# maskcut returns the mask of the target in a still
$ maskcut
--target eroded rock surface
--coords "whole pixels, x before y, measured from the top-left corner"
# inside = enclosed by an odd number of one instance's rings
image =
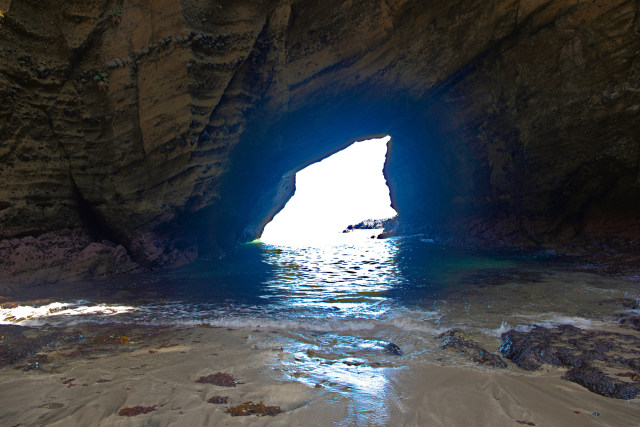
[[[501,353],[525,370],[537,370],[542,368],[544,364],[568,368],[564,378],[582,385],[590,390],[603,396],[626,399],[633,398],[640,394],[640,373],[640,339],[636,335],[624,334],[614,332],[583,330],[570,325],[561,325],[554,328],[534,326],[528,331],[511,330],[501,335],[503,342],[500,348]]]
[[[442,348],[460,353],[477,363],[493,367],[506,368],[507,366],[501,357],[486,350],[477,343],[466,336],[466,335],[461,329],[455,328],[440,335],[437,337],[443,340]]]
[[[283,0],[33,1],[4,1],[0,3],[0,234],[3,256],[39,241],[39,255],[1,264],[4,282],[40,281],[41,271],[59,270],[49,278],[106,275],[141,268],[175,267],[214,253],[239,239],[253,238],[291,195],[295,171],[361,137],[390,133],[393,141],[386,169],[395,205],[405,226],[456,241],[498,246],[549,245],[573,251],[636,250],[640,243],[639,119],[640,22],[637,1],[496,1],[463,0],[443,2],[336,0],[318,2]],[[122,6],[118,21],[112,18],[118,4]],[[92,252],[95,263],[81,261]],[[69,233],[81,236],[67,242]]]

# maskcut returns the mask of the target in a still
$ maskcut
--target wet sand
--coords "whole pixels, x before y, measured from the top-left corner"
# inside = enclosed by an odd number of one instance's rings
[[[560,378],[564,370],[554,368],[534,373],[522,372],[512,364],[505,370],[464,364],[452,365],[447,351],[435,350],[436,359],[426,360],[414,355],[392,356],[369,352],[376,357],[331,360],[330,351],[305,354],[335,373],[347,369],[351,375],[364,377],[363,384],[341,382],[339,373],[332,382],[330,374],[316,388],[313,376],[305,374],[308,363],[299,347],[291,347],[293,331],[247,328],[228,329],[199,326],[172,328],[142,328],[130,326],[129,344],[106,340],[96,342],[90,335],[103,336],[105,325],[93,331],[85,325],[86,342],[47,352],[50,362],[26,371],[9,367],[0,370],[0,424],[4,426],[71,425],[127,426],[132,425],[306,425],[509,426],[526,425],[549,426],[579,425],[584,426],[640,426],[640,400],[625,401],[602,397]],[[274,417],[232,417],[225,411],[226,405],[206,402],[214,395],[229,396],[229,406],[250,401],[280,406],[285,412]],[[234,388],[197,383],[197,378],[217,372],[228,372],[239,382]],[[117,415],[121,408],[139,406],[156,407],[155,411],[131,417]],[[118,332],[129,328],[125,325],[119,325]]]
[[[535,325],[553,329],[566,324],[587,330],[600,330],[640,336],[632,321],[640,314],[640,288],[636,277],[614,278],[576,264],[527,256],[506,256],[446,250],[418,240],[386,240],[328,248],[296,250],[250,246],[234,260],[156,275],[113,278],[102,282],[3,290],[0,303],[0,426],[234,425],[357,426],[640,426],[640,399],[626,400],[604,397],[562,378],[566,369],[545,365],[539,371],[525,371],[506,359],[506,369],[479,365],[467,355],[445,349],[439,334],[460,327],[472,342],[497,355],[502,333],[512,329],[527,331]],[[279,406],[284,412],[275,416],[232,417],[225,408],[249,401]],[[198,378],[220,372],[230,374],[238,382],[234,388],[198,383]],[[634,378],[617,375],[635,369],[613,364],[610,375],[633,384]],[[129,417],[118,415],[123,408],[150,407],[150,412]],[[228,396],[228,404],[208,403],[212,396]],[[384,350],[391,342],[401,348],[401,356]]]

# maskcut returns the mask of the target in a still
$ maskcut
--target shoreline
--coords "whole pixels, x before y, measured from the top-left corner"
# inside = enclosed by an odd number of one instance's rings
[[[70,345],[46,352],[48,361],[35,369],[21,370],[8,367],[0,370],[0,423],[4,425],[177,425],[426,425],[435,426],[490,425],[494,426],[535,425],[632,425],[640,423],[640,399],[627,401],[599,396],[578,385],[561,379],[562,369],[547,367],[538,372],[524,372],[510,363],[508,369],[487,368],[469,363],[455,366],[450,363],[457,358],[442,350],[441,362],[423,359],[418,355],[387,357],[387,363],[375,362],[373,358],[332,359],[330,347],[325,353],[305,351],[308,357],[322,360],[317,365],[334,371],[335,381],[325,380],[312,385],[315,379],[305,371],[305,353],[290,344],[293,331],[280,331],[270,328],[225,328],[205,326],[148,328],[131,325],[129,342],[118,342],[119,333],[128,327],[123,325],[109,338],[96,341],[111,325],[85,326],[87,345]],[[249,401],[280,406],[284,413],[271,417],[232,417],[225,410],[227,405],[207,403],[212,396],[229,396],[229,406]],[[196,383],[197,378],[218,372],[230,373],[238,382],[235,388]],[[121,409],[139,406],[156,408],[149,413],[129,417],[117,415]],[[354,377],[364,376],[364,385],[352,382],[346,370]]]
[[[637,379],[640,338],[637,280],[623,280],[536,258],[494,257],[465,253],[442,253],[417,241],[381,253],[370,248],[304,252],[266,250],[239,261],[250,273],[238,273],[235,263],[221,269],[135,277],[125,280],[83,283],[66,287],[25,289],[18,294],[0,295],[0,388],[0,424],[5,425],[344,425],[514,426],[519,425],[640,425],[640,398],[625,401],[591,393],[589,381],[562,379],[574,360],[592,370],[599,369],[616,388],[609,396],[631,396]],[[285,412],[272,416],[232,417],[225,408],[251,401],[281,408]],[[230,374],[236,387],[197,383],[198,378]],[[522,354],[547,354],[564,348],[562,358],[521,361]],[[597,357],[583,357],[601,338],[609,340]],[[634,355],[622,364],[615,360],[623,343]],[[498,353],[506,332],[510,332],[514,350]],[[262,272],[266,262],[273,270]]]

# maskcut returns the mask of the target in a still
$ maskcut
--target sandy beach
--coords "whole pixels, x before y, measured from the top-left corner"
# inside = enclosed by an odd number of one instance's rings
[[[369,352],[374,356],[348,360],[332,356],[330,348],[323,354],[306,351],[306,355],[291,347],[291,336],[296,332],[266,328],[222,328],[203,325],[167,328],[148,328],[122,325],[109,327],[120,332],[129,329],[129,342],[118,342],[124,335],[105,335],[105,325],[85,328],[86,337],[78,343],[44,353],[48,360],[34,369],[7,366],[0,373],[0,424],[4,426],[75,425],[115,426],[222,425],[279,425],[324,426],[334,425],[479,426],[510,426],[525,425],[548,426],[640,426],[640,402],[607,398],[592,393],[580,386],[561,379],[563,370],[554,368],[534,373],[522,372],[512,364],[506,369],[486,368],[459,361],[455,367],[448,352],[436,349],[434,356],[442,362],[411,356],[392,356]],[[225,408],[248,401],[279,406],[284,412],[275,416],[231,417]],[[235,388],[198,383],[197,379],[217,372],[230,373],[237,382]],[[153,407],[149,413],[129,417],[117,415],[124,407]],[[324,379],[315,384],[309,357],[325,367]],[[212,396],[228,397],[228,405],[207,403]],[[349,376],[364,378],[359,383]]]

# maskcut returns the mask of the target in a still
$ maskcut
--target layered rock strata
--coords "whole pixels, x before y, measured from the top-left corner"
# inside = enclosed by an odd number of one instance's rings
[[[389,134],[393,137],[386,172],[403,225],[446,239],[493,246],[554,245],[563,248],[638,250],[640,233],[640,143],[640,27],[638,1],[493,1],[329,0],[321,2],[286,0],[194,0],[66,1],[0,1],[0,237],[2,248],[0,267],[8,281],[43,281],[34,271],[48,271],[46,280],[111,274],[145,268],[175,267],[218,252],[240,240],[253,238],[291,195],[294,172],[362,137]]]

